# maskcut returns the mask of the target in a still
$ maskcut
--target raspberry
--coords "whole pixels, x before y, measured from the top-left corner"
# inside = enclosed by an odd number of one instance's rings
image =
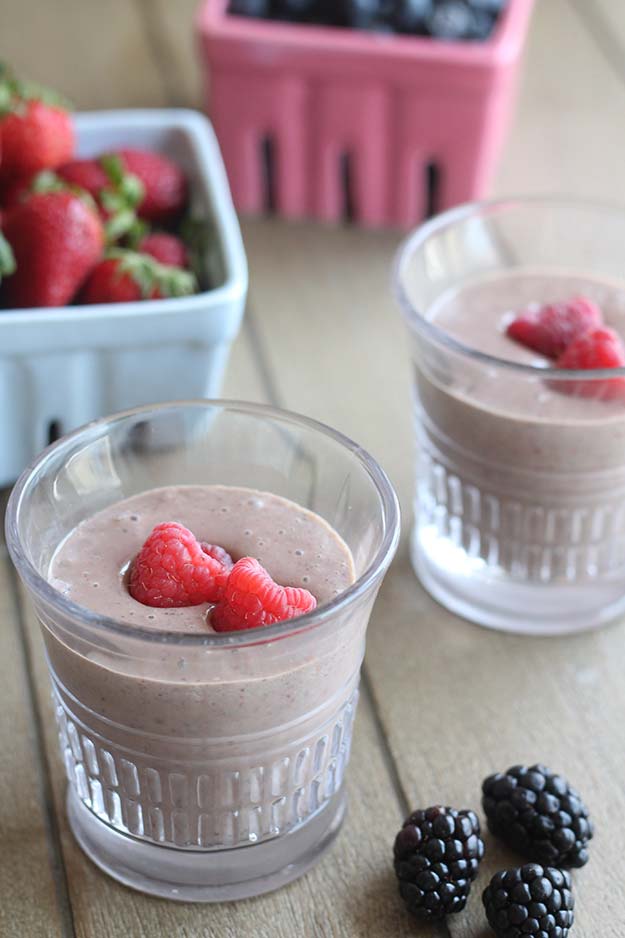
[[[213,611],[211,621],[217,632],[250,629],[290,619],[314,610],[316,606],[316,600],[308,590],[279,586],[255,558],[245,557],[237,562],[229,573],[222,600]]]
[[[542,306],[536,309],[532,307],[524,311],[509,324],[506,331],[509,337],[531,349],[551,358],[556,358],[563,353],[569,344],[583,333],[601,326],[603,322],[601,310],[590,300],[584,297],[578,297],[571,300]]]
[[[231,556],[223,547],[203,542],[200,545],[203,552],[219,562],[229,571],[234,566],[234,562]]]
[[[207,553],[189,530],[179,523],[170,522],[157,525],[150,534],[131,566],[129,588],[132,597],[145,605],[162,608],[192,606],[208,602],[216,603],[221,599],[228,574],[227,568],[220,560]]]
[[[625,348],[618,334],[611,329],[604,327],[587,332],[576,338],[559,357],[554,365],[560,369],[605,369],[625,367]],[[614,378],[577,381],[554,381],[550,383],[555,390],[574,395],[601,400],[625,400],[625,377],[615,377]]]

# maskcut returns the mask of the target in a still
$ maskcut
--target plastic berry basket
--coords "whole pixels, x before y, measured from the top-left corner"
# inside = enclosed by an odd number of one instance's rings
[[[169,399],[212,398],[219,395],[230,349],[241,323],[247,290],[247,265],[242,241],[217,141],[209,121],[196,111],[174,110],[125,110],[77,114],[77,153],[87,157],[117,146],[144,147],[168,154],[182,166],[190,180],[192,213],[207,219],[213,237],[204,263],[210,288],[193,296],[126,303],[0,311],[0,486],[12,482],[33,457],[55,437],[104,414]]]
[[[348,218],[366,227],[411,227],[428,215],[485,195],[503,142],[514,99],[515,81],[534,0],[510,0],[489,39],[483,42],[447,42],[427,37],[393,36],[340,28],[276,22],[229,15],[229,0],[204,0],[196,20],[208,106],[221,145],[237,209],[248,214],[271,210],[288,218],[312,217],[332,223]]]

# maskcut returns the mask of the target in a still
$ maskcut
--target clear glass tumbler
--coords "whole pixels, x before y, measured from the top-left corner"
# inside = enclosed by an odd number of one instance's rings
[[[417,453],[415,520],[412,541],[413,566],[426,589],[447,608],[482,625],[521,633],[550,634],[570,632],[600,626],[625,611],[625,395],[618,382],[625,382],[625,369],[565,371],[549,366],[538,356],[506,357],[512,342],[502,333],[506,318],[531,304],[587,295],[602,307],[607,323],[625,336],[625,213],[615,207],[539,198],[466,205],[437,217],[409,236],[398,253],[394,283],[408,329],[414,366],[414,394]],[[466,343],[439,325],[442,316],[461,317]],[[606,395],[605,379],[610,378],[618,393]],[[487,341],[486,351],[476,351],[470,338],[478,345]]]
[[[220,401],[174,403],[134,410],[92,423],[54,444],[22,475],[12,494],[7,513],[7,537],[12,559],[30,594],[43,629],[68,781],[67,807],[72,830],[87,855],[114,878],[143,891],[179,900],[214,901],[261,894],[298,877],[324,853],[337,833],[345,812],[344,784],[369,612],[399,539],[398,499],[383,471],[367,453],[337,432],[306,418],[257,405]],[[338,531],[353,552],[357,579],[342,595],[309,615],[262,629],[206,635],[151,631],[98,616],[66,599],[46,579],[54,550],[79,522],[110,504],[159,485],[227,483],[277,493],[318,513]]]

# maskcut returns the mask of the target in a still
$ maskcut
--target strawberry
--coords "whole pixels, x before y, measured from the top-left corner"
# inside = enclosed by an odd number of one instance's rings
[[[59,167],[57,174],[67,185],[80,188],[89,193],[98,206],[105,223],[107,242],[112,243],[139,225],[136,213],[137,207],[144,197],[144,187],[139,178],[125,171],[120,157],[113,155],[105,155],[98,158],[73,160]]]
[[[106,172],[97,159],[75,159],[58,166],[57,175],[71,185],[81,188],[88,192],[99,205],[99,193],[110,183]]]
[[[576,337],[586,331],[601,326],[603,322],[601,310],[590,300],[584,297],[577,297],[567,301],[549,304],[538,307],[531,307],[519,314],[507,327],[507,336],[549,358],[557,358]]]
[[[32,184],[36,176],[30,175],[25,176],[19,176],[12,179],[2,188],[0,195],[0,203],[6,212],[27,199],[30,194]]]
[[[9,211],[3,223],[3,234],[13,249],[17,270],[2,283],[2,297],[5,307],[42,307],[63,306],[70,302],[101,255],[103,247],[103,230],[97,212],[74,193],[58,191],[33,194],[28,200]]]
[[[145,299],[156,299],[188,295],[196,291],[195,277],[189,272],[160,264],[150,256],[120,248],[109,250],[107,257],[96,266],[87,280],[79,298],[81,303],[106,303],[129,302]]]
[[[145,194],[137,209],[139,216],[153,223],[166,224],[180,216],[186,206],[188,195],[187,181],[183,172],[173,161],[161,154],[146,150],[122,149],[113,154],[120,158],[125,171],[137,177],[142,182]]]
[[[611,329],[603,327],[585,333],[573,340],[555,362],[555,367],[560,369],[581,370],[621,368],[625,367],[625,348],[619,335]],[[625,400],[625,377],[618,376],[613,378],[603,378],[592,380],[570,380],[552,381],[551,386],[556,390],[572,395],[600,400]]]
[[[41,169],[57,167],[71,157],[74,147],[75,137],[72,119],[64,102],[48,90],[32,84],[18,81],[4,68],[0,68],[0,149],[2,154],[0,164],[0,183],[4,187],[10,180],[31,175]]]
[[[189,267],[189,259],[187,250],[183,241],[174,235],[163,232],[153,232],[144,237],[138,242],[137,250],[141,253],[150,255],[162,264],[185,269]]]

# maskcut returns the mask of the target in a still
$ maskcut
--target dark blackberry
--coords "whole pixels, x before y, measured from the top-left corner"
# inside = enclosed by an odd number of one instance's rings
[[[431,920],[441,919],[464,908],[484,853],[484,845],[481,839],[479,822],[474,812],[437,806],[413,812],[405,821],[395,840],[394,849],[394,868],[399,881],[399,891],[409,910],[419,918]]]
[[[483,902],[489,923],[499,938],[566,938],[574,921],[574,899],[571,892],[571,879],[569,874],[558,869],[529,864],[523,867],[497,873],[483,893]]]
[[[579,795],[562,776],[553,773],[542,764],[530,767],[514,766],[505,773],[493,774],[482,783],[483,797],[482,804],[487,817],[490,831],[524,856],[541,863],[564,867],[582,867],[588,860],[587,845],[595,831],[587,809]]]

